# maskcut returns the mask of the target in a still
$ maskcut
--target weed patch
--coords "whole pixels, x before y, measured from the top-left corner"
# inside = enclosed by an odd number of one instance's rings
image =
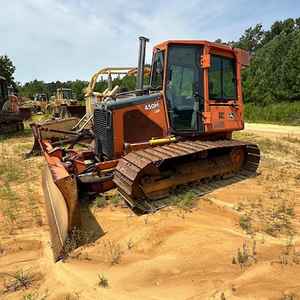
[[[272,140],[267,138],[263,139],[261,139],[257,140],[257,144],[258,142],[260,149],[263,151],[261,152],[269,153],[278,152],[287,154],[288,153],[293,153],[293,149],[292,149],[277,139],[276,140]]]
[[[252,233],[251,217],[250,219],[250,217],[246,215],[241,215],[243,216],[240,216],[239,224],[241,228],[247,232],[248,234]]]
[[[121,248],[119,244],[114,242],[115,241],[107,240],[103,242],[104,251],[104,255],[108,261],[111,265],[119,264],[121,260],[122,253]]]
[[[32,285],[33,279],[32,275],[29,273],[22,270],[18,271],[14,274],[5,274],[12,279],[7,282],[5,282],[5,291],[3,292],[14,292],[23,289],[27,289]]]
[[[273,263],[278,263],[283,266],[297,264],[295,265],[299,265],[300,263],[300,252],[296,250],[295,244],[293,239],[293,235],[289,235],[286,243],[282,250],[278,260],[277,261],[273,261]]]
[[[198,195],[195,191],[187,189],[182,188],[178,188],[174,190],[173,193],[170,198],[170,204],[175,206],[179,208],[180,209],[187,211],[193,208],[194,207],[196,198]]]
[[[118,193],[116,194],[105,194],[105,193],[100,195],[94,200],[93,205],[94,209],[98,208],[102,208],[105,207],[110,204],[115,207],[119,206],[121,202],[121,199]]]
[[[292,293],[286,293],[288,294],[284,294],[279,300],[299,300],[299,298],[296,294]]]
[[[102,208],[106,206],[107,204],[107,202],[104,196],[101,195],[97,197],[96,198],[93,204],[94,208]]]
[[[114,206],[118,206],[120,204],[121,200],[120,196],[118,195],[120,194],[115,194],[117,195],[114,195],[110,197],[109,198],[109,202]]]
[[[10,226],[16,223],[17,219],[18,205],[19,198],[15,191],[10,187],[9,183],[5,183],[5,185],[0,188],[0,208],[6,220],[6,221]]]
[[[32,292],[34,293],[29,293],[23,296],[22,300],[46,300],[48,297],[48,293],[47,293],[44,295],[42,295],[37,292]]]
[[[89,232],[83,231],[77,228],[74,228],[67,239],[64,245],[63,254],[63,260],[65,260],[70,256],[71,252],[75,250],[77,248],[85,244],[89,243],[91,236],[91,235]]]
[[[64,296],[63,300],[79,300],[80,298],[78,293],[70,294],[69,292],[68,294]]]
[[[232,260],[232,264],[239,264],[240,268],[242,269],[253,264],[257,262],[257,257],[256,259],[257,254],[256,247],[256,242],[257,241],[253,240],[251,248],[247,242],[244,242],[242,248],[239,248],[238,247],[236,256],[234,256]]]
[[[260,199],[253,201],[245,201],[237,205],[236,210],[240,211],[242,214],[240,217],[239,223],[240,227],[244,230],[249,234],[257,232],[264,232],[276,238],[280,234],[284,234],[289,235],[295,233],[292,224],[292,220],[295,215],[294,210],[295,202],[286,198],[285,197],[285,190],[281,191],[273,192],[269,197],[269,201]]]
[[[98,275],[98,286],[103,288],[107,288],[109,285],[108,280],[103,274],[99,274],[101,275]]]

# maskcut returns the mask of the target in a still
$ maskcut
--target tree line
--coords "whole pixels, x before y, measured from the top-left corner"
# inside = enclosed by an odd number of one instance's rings
[[[285,20],[274,22],[269,29],[265,30],[261,24],[258,24],[245,30],[241,37],[236,41],[229,41],[225,42],[218,38],[216,42],[227,44],[244,49],[250,52],[252,56],[250,66],[243,70],[242,75],[245,101],[262,105],[284,101],[294,101],[300,99],[300,18],[295,19],[289,18]],[[79,100],[84,100],[84,89],[89,82],[80,80],[62,82],[58,81],[48,83],[38,80],[31,81],[24,84],[16,83],[13,76],[15,68],[11,60],[6,56],[0,56],[0,74],[3,74],[14,88],[18,89],[20,95],[31,98],[37,93],[45,93],[50,96],[55,94],[57,88],[62,87],[71,88],[74,92]],[[122,78],[114,78],[113,85],[117,84],[121,87],[121,91],[131,90],[135,88],[135,76],[126,76]],[[96,91],[103,91],[107,86],[107,82],[104,80],[97,82]]]
[[[254,27],[249,27],[237,42],[232,45],[248,50],[252,55],[250,66],[244,70],[242,74],[243,78],[245,101],[264,105],[277,102],[288,101],[292,102],[300,99],[300,18],[294,19],[290,18],[283,21],[278,21],[274,22],[269,30],[263,31],[262,24],[258,24]]]
[[[58,81],[47,83],[38,80],[34,80],[26,83],[22,85],[20,83],[17,87],[20,95],[29,98],[33,98],[35,94],[40,93],[46,94],[49,96],[55,95],[57,88],[68,88],[72,89],[74,95],[79,101],[84,100],[85,89],[88,85],[88,81],[77,80],[73,81],[68,81],[64,82]],[[126,76],[122,78],[115,78],[113,81],[113,86],[119,85],[122,91],[134,90],[135,84],[135,76]],[[95,91],[102,92],[107,88],[107,80],[101,80],[96,83]]]

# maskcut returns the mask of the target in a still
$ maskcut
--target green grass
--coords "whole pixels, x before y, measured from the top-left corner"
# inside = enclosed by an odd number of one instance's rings
[[[269,104],[265,106],[261,106],[253,103],[245,103],[245,120],[249,122],[264,123],[270,123],[290,125],[300,125],[300,101],[293,102],[282,102],[274,104]]]
[[[8,140],[12,138],[24,138],[32,136],[32,132],[31,128],[26,128],[22,131],[14,132],[15,133],[0,134],[0,143]]]
[[[97,208],[102,208],[106,206],[107,204],[107,202],[104,196],[102,195],[98,195],[100,196],[97,196],[93,204],[94,207]]]
[[[176,195],[173,195],[171,203],[176,206],[180,208],[189,210],[190,209],[194,206],[196,197],[198,195],[193,191],[185,191],[187,192],[182,192]]]
[[[0,188],[0,209],[5,217],[6,217],[10,224],[12,224],[17,221],[17,212],[18,206],[17,204],[20,199],[19,198],[17,194],[13,191],[8,183],[4,183],[6,184]]]

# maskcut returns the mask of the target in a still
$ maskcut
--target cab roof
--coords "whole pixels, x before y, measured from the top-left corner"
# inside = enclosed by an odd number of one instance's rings
[[[173,44],[182,45],[194,45],[205,46],[211,49],[215,52],[220,52],[224,54],[226,53],[226,55],[236,57],[238,63],[242,65],[243,66],[249,66],[251,57],[249,52],[245,50],[238,48],[232,47],[228,45],[222,44],[220,43],[210,42],[206,40],[167,40],[154,46],[154,49],[165,50],[167,49],[169,45]]]
[[[157,49],[163,50],[167,48],[170,44],[192,45],[200,45],[207,46],[215,48],[222,49],[220,50],[234,51],[234,48],[230,46],[226,45],[220,43],[210,42],[206,40],[168,40],[154,46],[154,48],[159,48]]]

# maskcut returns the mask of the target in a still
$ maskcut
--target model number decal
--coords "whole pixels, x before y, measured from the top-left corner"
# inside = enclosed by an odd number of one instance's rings
[[[159,111],[160,105],[160,103],[159,102],[155,102],[153,103],[145,104],[145,110],[149,111],[150,109],[150,111],[157,110]]]

